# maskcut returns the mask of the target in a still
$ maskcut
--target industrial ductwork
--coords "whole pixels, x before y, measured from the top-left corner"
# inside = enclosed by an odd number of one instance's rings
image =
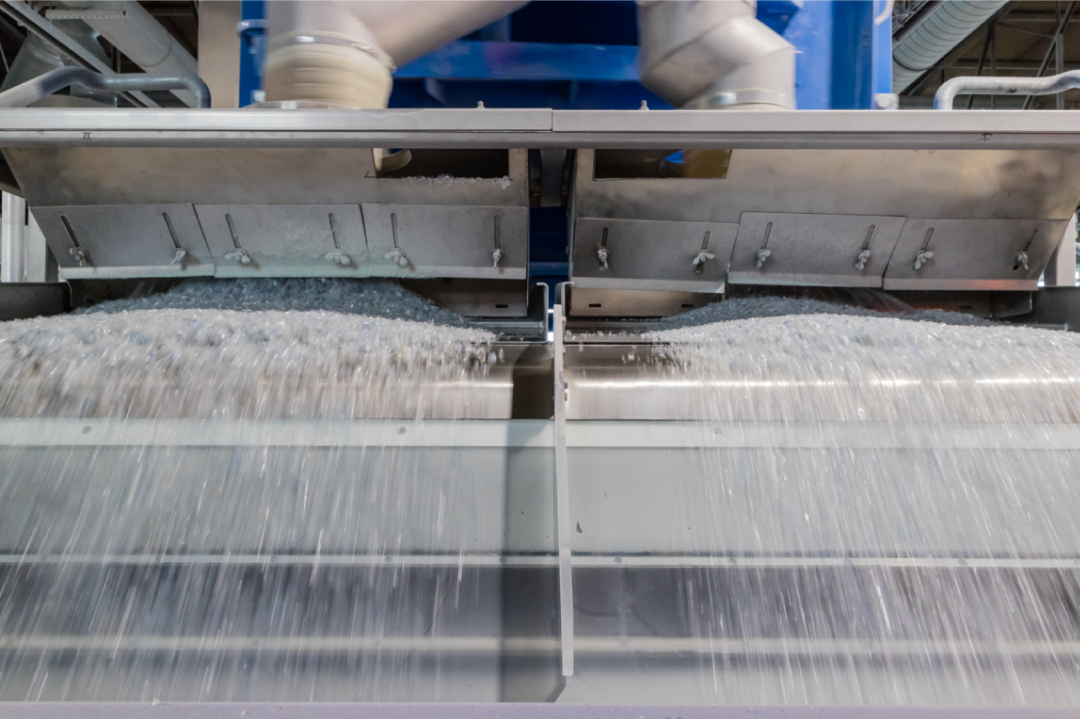
[[[756,3],[748,0],[728,2],[696,2],[674,1],[642,2],[637,6],[640,41],[640,75],[642,84],[675,106],[690,109],[726,108],[753,109],[794,109],[795,51],[793,46],[755,17]]]
[[[161,75],[198,75],[198,63],[148,11],[136,2],[81,2],[75,0],[67,3],[68,7],[48,10],[46,15],[51,20],[80,20],[86,23],[147,73]],[[196,106],[196,97],[186,90],[176,90],[173,94],[190,106]]]
[[[266,100],[271,101],[304,100],[363,108],[386,108],[392,84],[391,74],[395,66],[406,63],[441,45],[483,27],[528,3],[518,0],[509,2],[276,2],[267,4],[269,42],[265,73]]]
[[[901,93],[1007,4],[1007,0],[953,0],[938,3],[893,45],[893,93]]]

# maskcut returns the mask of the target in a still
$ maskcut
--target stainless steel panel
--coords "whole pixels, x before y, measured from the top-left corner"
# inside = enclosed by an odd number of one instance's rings
[[[727,179],[593,179],[594,151],[579,150],[575,183],[575,212],[578,217],[614,217],[625,219],[739,223],[744,212],[832,215],[867,215],[924,219],[1066,219],[1072,215],[1080,190],[1080,152],[992,150],[977,151],[849,150],[749,150],[732,152]]]
[[[216,275],[220,277],[261,276],[359,276],[371,274],[360,209],[357,205],[203,205],[195,208],[217,266]],[[333,259],[335,248],[349,258],[348,264],[343,265]],[[251,262],[242,262],[243,253],[247,254]]]
[[[149,148],[114,148],[83,145],[79,147],[31,148],[10,148],[4,151],[31,205],[153,204],[183,201],[197,204],[356,204],[362,202],[389,203],[513,205],[528,206],[527,153],[523,150],[508,150],[508,182],[504,179],[446,178],[378,178],[371,150],[363,148],[197,148],[175,149]]]
[[[1038,286],[1038,279],[1062,236],[1067,220],[908,220],[897,243],[884,278],[884,289],[912,289],[923,290],[938,289],[1036,290]],[[917,254],[932,251],[932,257],[915,267]],[[1021,252],[1026,253],[1027,267],[1019,258]]]
[[[569,318],[609,317],[614,318],[620,317],[637,318],[664,317],[704,306],[713,299],[714,295],[698,292],[674,291],[657,291],[633,289],[609,289],[583,288],[575,285],[566,288]],[[588,324],[570,321],[568,325],[568,333],[588,331]]]
[[[904,217],[819,215],[745,212],[742,216],[732,257],[729,281],[734,284],[800,284],[826,286],[866,287],[882,287],[882,278],[904,223]],[[759,265],[759,254],[764,250],[769,253]]]
[[[583,288],[671,290],[706,292],[717,292],[723,289],[727,266],[738,231],[738,225],[717,223],[661,221],[580,217],[576,220],[573,238],[573,261],[569,272],[576,286]],[[606,266],[599,261],[598,252],[606,249]],[[699,265],[695,262],[704,251],[711,255]]]
[[[381,276],[404,277],[464,277],[494,279],[525,279],[527,275],[528,251],[528,207],[514,207],[378,204],[364,203],[363,211],[373,271]],[[497,265],[492,258],[497,245],[502,254]],[[404,266],[396,260],[399,255],[406,260]],[[496,225],[498,229],[498,246],[496,242]]]
[[[254,719],[447,719],[593,719],[600,716],[612,719],[639,719],[643,717],[680,717],[684,719],[801,719],[858,719],[868,714],[868,708],[859,706],[783,705],[725,706],[722,710],[712,705],[694,706],[656,702],[646,686],[673,687],[672,695],[682,692],[682,701],[687,701],[688,693],[700,691],[697,681],[698,660],[691,658],[652,672],[653,681],[641,682],[634,673],[638,666],[627,667],[625,676],[634,676],[633,682],[620,682],[618,689],[604,694],[611,703],[638,699],[623,692],[630,689],[646,695],[640,703],[602,704],[593,699],[579,703],[510,703],[496,704],[458,703],[373,703],[331,702],[299,703],[173,702],[163,703],[167,711],[178,718],[233,719],[239,709]],[[13,702],[4,707],[10,719],[155,719],[163,712],[160,706],[145,702]],[[1073,713],[1070,709],[1037,707],[977,708],[958,706],[948,707],[876,706],[871,710],[877,719],[972,719],[977,716],[992,719],[1064,719]],[[613,674],[610,667],[589,675],[610,680]],[[573,702],[573,690],[567,699]]]
[[[315,110],[265,111],[85,109],[20,109],[0,112],[0,145],[5,147],[54,145],[85,146],[89,141],[100,146],[185,147],[400,147],[665,148],[672,150],[717,147],[733,148],[934,149],[1056,149],[1080,147],[1080,132],[1067,114],[1051,112],[990,111],[945,113],[914,110],[896,114],[877,111],[801,111],[793,113],[769,113],[733,111],[663,111],[439,110]]]
[[[214,274],[214,264],[194,210],[190,204],[156,204],[146,205],[35,207],[33,212],[65,278],[205,276]],[[79,248],[84,250],[86,258],[81,266],[76,256]],[[178,248],[186,254],[181,260],[176,259]]]

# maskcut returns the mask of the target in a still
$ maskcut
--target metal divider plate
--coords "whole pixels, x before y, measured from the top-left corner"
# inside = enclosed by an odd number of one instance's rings
[[[983,290],[1037,290],[1040,276],[1063,235],[1068,220],[907,220],[884,277],[884,290],[917,290],[950,289]],[[934,255],[916,271],[915,266],[916,255],[924,249]],[[1027,267],[1017,260],[1020,252],[1027,253]]]
[[[368,253],[359,205],[198,205],[196,209],[210,249],[217,264],[217,277],[258,276],[366,276],[370,274]],[[328,256],[338,249],[347,259],[347,264],[340,264]],[[241,249],[252,261],[245,264],[235,253]]]
[[[414,205],[396,204],[363,204],[363,214],[371,256],[372,274],[397,277],[422,277],[426,276],[521,280],[527,277],[528,249],[528,207]],[[493,259],[496,231],[496,217],[498,221],[500,258],[497,266]],[[395,247],[407,263],[401,266],[395,258]]]
[[[35,207],[33,212],[65,279],[83,279],[101,277],[129,277],[212,276],[216,270],[194,210],[190,204],[155,204],[151,205],[110,205],[54,207]],[[85,251],[87,259],[82,267],[72,251],[80,248]],[[178,248],[186,253],[182,260],[176,260]]]
[[[905,222],[903,217],[860,215],[832,215],[744,212],[741,216],[737,239],[732,256],[729,281],[735,284],[802,284],[850,287],[881,287],[884,273]],[[763,250],[768,252],[759,266],[759,257]],[[865,261],[861,269],[856,265],[862,257]]]
[[[581,288],[618,289],[678,290],[702,292],[718,292],[723,288],[729,259],[736,240],[739,225],[728,223],[610,219],[582,217],[576,220],[573,241],[572,281]],[[602,246],[608,250],[607,269],[603,269],[597,254]],[[695,261],[704,250],[713,256],[700,264],[701,273]]]

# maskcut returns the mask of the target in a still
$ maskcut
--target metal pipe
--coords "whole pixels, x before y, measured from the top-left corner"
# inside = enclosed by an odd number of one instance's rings
[[[0,13],[7,15],[20,25],[25,27],[28,32],[38,36],[55,47],[77,65],[110,76],[114,74],[109,64],[98,57],[98,51],[92,51],[59,27],[59,23],[54,23],[47,20],[27,3],[20,0],[6,0],[0,4]],[[142,92],[128,93],[126,98],[137,106],[158,107],[157,103]]]
[[[467,34],[505,16],[526,4],[523,0],[502,1],[374,2],[335,2],[311,0],[307,2],[275,2],[267,4],[268,44],[265,75],[266,100],[271,101],[305,100],[361,108],[385,108],[390,94],[394,64],[402,65],[449,41]]]
[[[0,203],[0,255],[0,282],[24,282],[26,273],[26,199],[4,191]]]
[[[957,95],[966,94],[1007,95],[1043,95],[1060,93],[1072,89],[1080,88],[1080,69],[1053,76],[1034,78],[972,77],[958,77],[947,81],[939,87],[934,99],[934,107],[938,110],[952,110],[953,103]]]
[[[171,90],[181,88],[191,91],[199,108],[210,108],[210,90],[201,79],[194,75],[185,74],[168,76],[137,74],[106,76],[78,67],[63,67],[51,71],[0,93],[0,107],[25,107],[64,88],[77,84],[93,89],[119,92]]]
[[[899,94],[912,85],[915,81],[967,38],[985,22],[1007,4],[1006,0],[951,0],[939,4],[911,29],[905,28],[904,34],[893,45],[893,92]]]
[[[755,2],[639,2],[638,21],[641,39],[639,60],[642,84],[676,106],[689,109],[733,108],[748,109],[794,109],[795,51],[792,45],[755,18]]]
[[[198,64],[194,57],[177,42],[163,25],[138,3],[129,0],[124,2],[67,2],[68,8],[56,8],[46,11],[46,17],[51,20],[81,20],[98,32],[133,62],[149,74],[172,76],[184,74],[198,74]],[[168,88],[189,106],[198,100],[180,87]]]

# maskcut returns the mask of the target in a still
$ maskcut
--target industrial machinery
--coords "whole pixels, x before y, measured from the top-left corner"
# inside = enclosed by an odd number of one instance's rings
[[[48,315],[150,284],[160,290],[196,278],[391,278],[494,333],[489,367],[453,380],[465,404],[416,401],[440,390],[422,377],[379,398],[378,410],[359,417],[262,417],[54,412],[0,418],[0,627],[0,656],[0,713],[18,718],[187,712],[312,717],[347,712],[352,716],[495,711],[448,702],[503,703],[502,714],[591,716],[589,705],[626,705],[633,716],[705,716],[693,703],[804,716],[839,715],[865,704],[897,705],[896,714],[964,714],[964,705],[1005,706],[1018,713],[1079,704],[1080,625],[1071,606],[1079,577],[1080,435],[1075,412],[1040,418],[1036,408],[1073,375],[1025,374],[885,378],[889,399],[930,392],[948,408],[980,395],[990,409],[940,416],[889,413],[882,398],[846,414],[843,379],[807,384],[794,407],[837,407],[835,416],[784,414],[782,400],[796,381],[763,374],[756,384],[684,373],[679,353],[665,351],[667,319],[739,296],[801,292],[862,302],[889,300],[1023,324],[1072,329],[1078,321],[1074,288],[1046,286],[1076,271],[1071,220],[1080,200],[1080,130],[1067,112],[793,111],[793,50],[752,23],[741,3],[656,3],[641,8],[643,80],[681,110],[387,109],[289,87],[299,47],[355,47],[299,26],[266,65],[280,68],[264,104],[246,108],[15,107],[71,81],[102,91],[139,92],[137,81],[70,73],[0,94],[0,147],[65,283],[0,285],[4,317]],[[529,207],[565,203],[569,233],[569,280],[551,289],[530,282]],[[383,95],[384,53],[402,63],[388,42],[365,45],[351,72],[372,79],[364,97]],[[942,87],[943,105],[959,92],[1049,92],[1078,80],[1071,74],[1025,88],[1013,81]],[[256,487],[248,517],[224,493],[208,506],[198,488],[220,473],[235,487]],[[95,625],[96,602],[115,586],[130,587],[116,626]],[[410,58],[489,19],[486,14],[400,53]],[[113,494],[127,492],[138,512],[103,519]],[[201,96],[190,76],[156,85]],[[320,529],[340,506],[351,512],[334,534]],[[999,619],[1019,612],[1031,620],[997,632]],[[200,603],[179,586],[231,601]],[[1007,380],[1031,386],[1024,404]],[[14,631],[32,614],[37,633]],[[380,702],[435,702],[396,708]]]

